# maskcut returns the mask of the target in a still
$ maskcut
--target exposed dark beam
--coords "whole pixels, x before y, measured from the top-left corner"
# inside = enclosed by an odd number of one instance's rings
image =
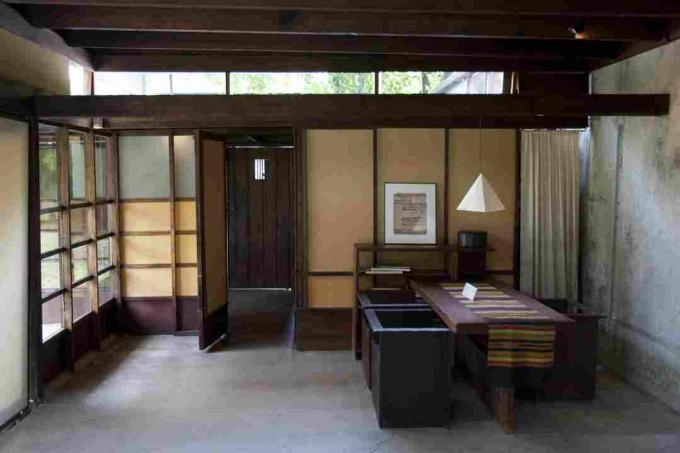
[[[585,18],[571,16],[553,17],[498,15],[455,15],[424,13],[411,14],[399,13],[303,11],[187,9],[169,8],[137,8],[37,5],[26,5],[19,10],[36,26],[53,29],[73,29],[209,31],[238,32],[253,32],[392,35],[509,37],[569,39],[574,37],[569,27],[583,30],[586,39],[631,41],[658,40],[663,37],[664,25],[663,21],[626,18]]]
[[[31,42],[43,48],[64,56],[90,70],[92,69],[92,64],[89,52],[68,46],[60,36],[49,30],[39,29],[30,24],[19,14],[13,9],[5,4],[0,3],[0,28],[5,30]]]
[[[187,123],[206,122],[205,126],[240,127],[450,127],[455,120],[488,119],[505,120],[543,117],[576,118],[587,116],[650,116],[667,114],[669,109],[669,95],[559,95],[543,96],[521,95],[335,95],[221,96],[217,95],[179,96],[36,96],[34,106],[36,115],[42,118],[98,117],[108,119],[125,118],[140,124],[163,121],[177,127],[185,127]]]
[[[164,53],[157,51],[134,51],[96,50],[93,54],[93,61],[97,71],[190,71],[296,72],[326,71],[337,72],[408,71],[514,71],[583,73],[591,69],[587,62],[578,59],[548,58],[465,57],[402,55],[353,55],[331,54],[265,53],[204,53],[196,54]]]
[[[665,0],[513,0],[422,0],[415,2],[411,0],[232,0],[198,0],[194,1],[178,0],[10,0],[9,3],[26,4],[79,5],[114,6],[135,6],[197,8],[300,10],[355,11],[380,11],[425,12],[475,14],[518,14],[561,15],[643,17],[680,17],[680,2]]]
[[[436,55],[524,57],[576,57],[600,59],[612,59],[619,55],[623,47],[622,43],[616,42],[571,40],[478,39],[472,38],[410,37],[310,35],[229,33],[190,33],[111,31],[66,31],[61,34],[69,44],[76,47],[108,49],[157,49],[190,50],[251,51],[329,53]]]

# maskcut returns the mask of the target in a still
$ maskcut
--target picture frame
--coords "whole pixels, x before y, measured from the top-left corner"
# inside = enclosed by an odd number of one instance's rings
[[[436,183],[385,183],[385,244],[436,244],[437,236],[436,189]]]

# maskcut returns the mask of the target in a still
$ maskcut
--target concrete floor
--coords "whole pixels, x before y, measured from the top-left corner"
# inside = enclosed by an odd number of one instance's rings
[[[468,386],[460,381],[455,386],[455,418],[450,429],[409,429],[379,430],[368,391],[364,385],[360,364],[354,361],[349,352],[296,352],[291,348],[287,337],[234,341],[227,347],[221,344],[212,353],[198,352],[196,337],[125,337],[69,379],[52,386],[45,403],[12,429],[0,435],[0,452],[106,452],[110,451],[273,452],[391,452],[446,451],[599,452],[680,451],[680,416],[655,400],[612,378],[602,378],[598,398],[592,402],[521,402],[518,411],[518,433],[504,435]]]

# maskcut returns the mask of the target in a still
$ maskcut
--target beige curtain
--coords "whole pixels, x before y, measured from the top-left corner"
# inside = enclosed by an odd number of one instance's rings
[[[582,131],[523,131],[521,151],[521,183],[520,286],[522,291],[538,298],[554,298],[576,300],[578,292],[579,158]]]

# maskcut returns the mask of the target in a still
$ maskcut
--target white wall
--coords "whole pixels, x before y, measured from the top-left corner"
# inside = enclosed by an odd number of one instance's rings
[[[0,426],[28,405],[28,380],[27,373],[28,353],[27,348],[28,282],[28,124],[0,118]]]

